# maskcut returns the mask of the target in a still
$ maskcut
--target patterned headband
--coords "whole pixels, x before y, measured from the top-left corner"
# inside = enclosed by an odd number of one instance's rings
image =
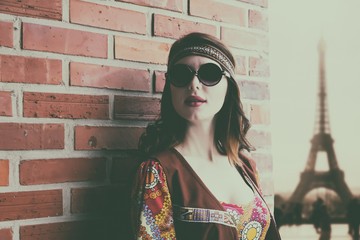
[[[208,45],[202,45],[198,46],[192,46],[186,47],[182,49],[176,54],[175,54],[173,58],[169,60],[169,66],[172,66],[177,61],[182,58],[186,56],[193,55],[197,55],[207,57],[217,62],[230,73],[231,76],[234,77],[234,66],[233,64],[230,60],[222,51],[215,47]]]

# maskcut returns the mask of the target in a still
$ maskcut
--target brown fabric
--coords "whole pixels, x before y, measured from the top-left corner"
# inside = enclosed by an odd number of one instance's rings
[[[224,210],[220,203],[199,178],[184,158],[176,150],[172,149],[154,156],[161,164],[166,174],[169,188],[173,204],[197,208],[205,208],[209,209]],[[175,230],[177,239],[180,240],[194,239],[201,240],[227,240],[238,239],[236,229],[225,225],[210,223],[199,223],[185,222],[174,219]],[[250,158],[243,156],[240,157],[244,162],[244,166],[238,168],[239,172],[246,174],[257,184],[254,169],[254,163]],[[268,240],[276,240],[281,239],[274,222],[273,217],[271,217],[271,223],[266,238]]]

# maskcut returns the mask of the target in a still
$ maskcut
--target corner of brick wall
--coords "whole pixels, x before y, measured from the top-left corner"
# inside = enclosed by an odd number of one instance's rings
[[[173,41],[180,36],[192,31],[206,32],[220,38],[232,49],[237,61],[236,73],[245,109],[252,123],[249,138],[257,149],[253,154],[261,174],[261,185],[268,202],[273,205],[272,169],[269,100],[269,79],[268,0],[231,0],[222,2],[214,0],[168,0],[162,1],[112,0],[106,1],[94,0],[10,1],[0,2],[0,238],[8,240],[51,239],[104,239],[114,227],[117,239],[125,239],[128,233],[130,178],[136,168],[136,150],[138,138],[148,122],[154,120],[159,111],[159,104],[166,66],[167,54]]]

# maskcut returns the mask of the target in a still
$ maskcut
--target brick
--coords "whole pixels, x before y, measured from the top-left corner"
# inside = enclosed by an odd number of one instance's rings
[[[178,39],[180,37],[191,32],[201,32],[206,33],[212,35],[216,35],[216,27],[213,25],[190,21],[173,17],[155,14],[154,16],[154,20],[153,35],[156,36],[172,38]]]
[[[269,125],[270,123],[270,107],[267,105],[263,105],[251,104],[250,119],[251,123],[257,125],[255,124]]]
[[[182,12],[183,10],[183,1],[181,0],[164,0],[160,1],[146,0],[117,0],[115,1],[126,2],[138,5],[151,7],[158,8],[175,11],[178,12]]]
[[[73,86],[82,86],[100,88],[117,89],[134,91],[149,92],[150,86],[150,75],[148,70],[144,70],[125,68],[100,65],[70,62],[70,84]]]
[[[127,219],[132,219],[133,214],[131,212],[132,199],[130,198],[132,189],[130,185],[123,186],[125,185],[120,185],[112,191],[111,198],[112,201],[115,201],[115,204],[111,203],[111,204],[115,210],[112,211],[109,219],[111,219],[110,224],[112,224],[116,230],[116,233],[118,233],[119,237],[111,239],[132,239],[133,233],[131,233],[132,227],[132,223]]]
[[[28,23],[23,23],[23,32],[22,37],[23,45],[23,49],[41,51],[60,53],[64,54],[86,56],[103,58],[107,58],[107,44],[108,42],[107,35],[76,30],[41,25]]]
[[[81,188],[71,189],[71,213],[100,213],[108,211],[107,210],[109,198],[108,200],[108,193],[109,189],[106,187],[98,187],[94,188]]]
[[[189,1],[189,14],[193,16],[197,16],[221,22],[225,22],[233,24],[239,26],[245,26],[246,18],[246,11],[244,8],[226,4],[217,0],[197,0],[195,1]]]
[[[4,91],[0,91],[0,116],[12,116],[12,101],[11,92]]]
[[[61,60],[46,59],[29,57],[16,56],[4,55],[0,55],[0,82],[24,83],[39,84],[45,84],[58,85],[62,83],[62,64]]]
[[[59,216],[63,214],[62,197],[62,190],[46,190],[44,191],[36,191],[16,192],[0,193],[0,221],[7,221],[25,219],[39,218],[44,217]]]
[[[56,118],[79,119],[109,119],[109,96],[68,94],[50,93],[24,92],[23,101],[23,112],[24,117],[47,118]]]
[[[131,38],[120,36],[115,36],[115,58],[118,59],[151,63],[166,64],[167,62],[168,53],[170,49],[170,44],[162,42],[156,42],[158,41],[139,39]]]
[[[156,71],[154,72],[155,84],[155,91],[156,93],[160,93],[163,92],[163,91],[165,84],[166,79],[165,74],[165,72],[161,71]]]
[[[2,136],[0,139],[0,150],[30,150],[53,149],[64,149],[64,124],[41,124],[19,123],[0,123],[0,136]]]
[[[110,180],[112,184],[117,183],[119,183],[123,185],[128,185],[131,189],[132,181],[136,173],[138,166],[139,168],[139,163],[141,159],[141,155],[137,152],[132,152],[134,153],[128,153],[127,155],[119,157],[114,157],[112,160],[110,179]]]
[[[258,29],[268,31],[268,16],[266,12],[249,9],[248,16],[248,21],[249,27]]]
[[[270,148],[271,144],[271,134],[267,132],[250,129],[247,136],[248,139],[253,146],[258,149],[261,148]]]
[[[87,188],[72,189],[71,194],[71,212],[75,214],[80,214],[85,213],[85,214],[99,220],[94,226],[88,226],[88,229],[83,229],[87,232],[95,229],[98,234],[93,238],[64,238],[64,240],[73,239],[112,239],[133,239],[134,234],[131,232],[132,228],[130,219],[132,218],[130,211],[131,201],[130,197],[131,195],[131,188],[127,186],[126,188],[121,185],[115,184],[99,187],[93,189]],[[121,169],[121,174],[126,174],[126,169]],[[100,232],[101,230],[105,230],[105,232]]]
[[[270,93],[269,86],[268,84],[263,82],[247,81],[240,81],[239,87],[240,87],[241,98],[247,99],[258,100],[269,100],[270,98]]]
[[[75,129],[75,150],[98,150],[107,149],[111,150],[122,149],[133,149],[137,148],[138,140],[144,129],[140,127],[107,127],[85,126],[77,126]]]
[[[109,6],[76,0],[70,0],[70,22],[85,25],[114,30],[118,31],[135,33],[142,34],[146,34],[146,17],[144,13]]]
[[[250,76],[263,77],[269,77],[270,75],[269,63],[268,59],[257,58],[255,57],[249,57],[249,74]]]
[[[160,99],[158,98],[141,97],[119,96],[115,96],[114,103],[114,114],[115,119],[121,119],[144,120],[155,120],[159,116],[160,112]]]
[[[116,232],[121,236],[115,239],[131,239],[131,223],[126,219],[131,219],[132,217],[130,206],[132,205],[132,201],[131,197],[133,188],[133,181],[136,175],[137,169],[142,159],[143,161],[143,156],[140,152],[136,151],[131,152],[127,151],[127,154],[113,159],[110,180],[112,184],[110,189],[108,193],[109,199],[109,205],[111,206],[111,210],[107,218],[111,219],[110,224],[114,225]]]
[[[0,33],[1,31],[0,40],[0,46],[11,47],[13,47],[13,24],[12,22],[8,22],[0,21]],[[0,1],[0,5],[1,7],[1,3]]]
[[[245,75],[247,74],[247,70],[245,69],[247,69],[246,65],[247,67],[247,60],[245,56],[241,56],[236,54],[233,54],[235,59],[236,66],[235,73],[241,75]]]
[[[3,240],[11,240],[13,239],[12,234],[13,236],[12,231],[10,228],[2,228],[4,229],[0,229],[0,239]]]
[[[0,12],[13,15],[25,16],[32,17],[48,19],[61,20],[62,18],[62,0],[43,1],[35,0],[25,0],[17,1],[12,0],[8,1],[0,1]]]
[[[105,230],[103,222],[98,221],[94,221],[87,220],[83,221],[61,222],[53,223],[37,224],[22,226],[20,226],[20,240],[82,240],[89,239],[87,240],[104,239],[115,239],[113,238],[108,238],[107,233],[103,230]]]
[[[0,160],[0,186],[8,186],[9,184],[9,160]],[[1,233],[0,235],[1,237]]]
[[[64,158],[62,159],[42,159],[21,161],[19,169],[20,169],[20,184],[23,185],[43,184],[58,183],[68,182],[89,181],[103,181],[106,176],[106,159],[102,158]]]
[[[268,6],[268,0],[240,0],[240,1],[248,3],[259,6],[267,8]]]
[[[240,49],[253,50],[268,52],[269,50],[268,39],[267,35],[263,34],[250,32],[242,30],[239,30],[221,27],[221,38],[228,46]]]

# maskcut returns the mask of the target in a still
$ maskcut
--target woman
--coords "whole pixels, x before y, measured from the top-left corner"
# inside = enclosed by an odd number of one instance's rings
[[[251,147],[245,136],[249,128],[249,122],[244,114],[240,100],[238,86],[234,78],[235,61],[229,50],[215,37],[200,33],[191,33],[176,41],[172,46],[169,53],[166,80],[162,97],[160,118],[153,124],[149,125],[140,140],[139,147],[148,157],[140,164],[134,189],[133,225],[138,239],[219,239],[223,240],[238,239],[280,239],[269,209],[260,194],[254,163],[246,153]]]

